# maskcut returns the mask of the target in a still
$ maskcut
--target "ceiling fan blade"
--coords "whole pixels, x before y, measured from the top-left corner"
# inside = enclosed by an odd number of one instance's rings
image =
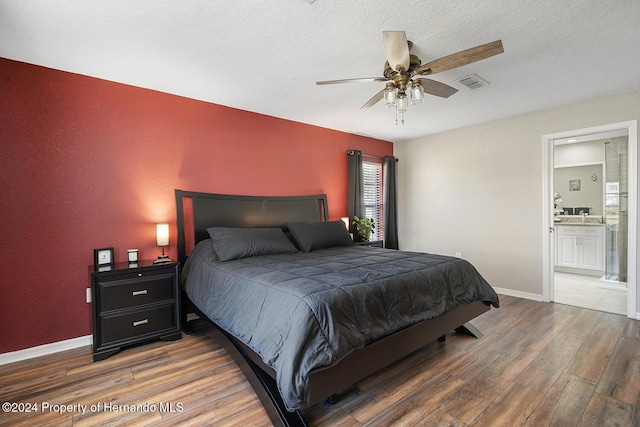
[[[459,90],[446,84],[424,77],[416,76],[415,79],[419,79],[422,85],[424,92],[433,95],[444,98],[447,98],[456,93]]]
[[[374,105],[384,98],[384,93],[385,89],[382,89],[381,91],[377,93],[368,101],[361,108],[361,109],[368,108]]]
[[[383,42],[387,60],[392,70],[398,71],[398,66],[402,66],[405,71],[409,70],[410,62],[410,58],[408,42],[404,31],[383,31]]]
[[[387,78],[383,77],[370,77],[368,78],[360,78],[348,79],[344,79],[325,81],[319,81],[315,83],[318,85],[341,84],[345,83],[362,82],[372,82],[381,81],[379,82],[387,81]]]
[[[473,63],[499,54],[504,52],[501,39],[493,42],[482,45],[455,53],[424,64],[416,69],[415,74],[434,74]]]

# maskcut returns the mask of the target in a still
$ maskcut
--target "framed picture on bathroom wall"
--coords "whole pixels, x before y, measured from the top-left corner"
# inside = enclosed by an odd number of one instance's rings
[[[569,191],[580,191],[581,184],[580,180],[569,180]]]

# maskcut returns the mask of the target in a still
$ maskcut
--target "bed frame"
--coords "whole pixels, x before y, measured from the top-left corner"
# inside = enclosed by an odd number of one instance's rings
[[[222,227],[280,227],[287,231],[286,224],[293,222],[311,222],[329,220],[326,195],[273,197],[245,196],[214,194],[175,190],[178,230],[178,258],[183,266],[191,249],[200,241],[209,238],[206,228],[215,226]],[[437,339],[444,341],[446,333],[454,330],[480,338],[482,334],[467,322],[490,309],[489,305],[479,301],[459,306],[437,318],[424,321],[366,346],[350,354],[334,366],[312,372],[309,377],[309,405],[325,400],[333,404],[339,393],[361,380]],[[198,320],[187,321],[187,313],[192,312],[215,327],[215,337],[236,362],[254,389],[274,425],[291,426],[307,426],[301,411],[289,412],[285,407],[277,388],[273,369],[263,363],[260,357],[205,316],[188,298],[183,291],[182,324],[184,332],[190,334],[199,327]]]

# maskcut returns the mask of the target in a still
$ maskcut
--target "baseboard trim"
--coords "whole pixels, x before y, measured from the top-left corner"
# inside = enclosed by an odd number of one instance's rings
[[[496,292],[496,293],[525,299],[543,302],[543,296],[539,294],[536,294],[509,289],[496,287],[492,287]]]
[[[33,358],[59,352],[69,350],[83,346],[92,345],[93,336],[90,335],[80,337],[62,341],[52,343],[29,348],[22,350],[0,354],[0,365],[2,365]]]

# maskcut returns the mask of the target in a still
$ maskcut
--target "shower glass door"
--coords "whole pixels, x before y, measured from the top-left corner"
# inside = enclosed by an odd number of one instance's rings
[[[606,245],[605,280],[614,281],[625,283],[627,279],[627,225],[628,173],[627,169],[628,161],[628,136],[613,138],[605,144],[605,205],[604,216],[606,227]]]

